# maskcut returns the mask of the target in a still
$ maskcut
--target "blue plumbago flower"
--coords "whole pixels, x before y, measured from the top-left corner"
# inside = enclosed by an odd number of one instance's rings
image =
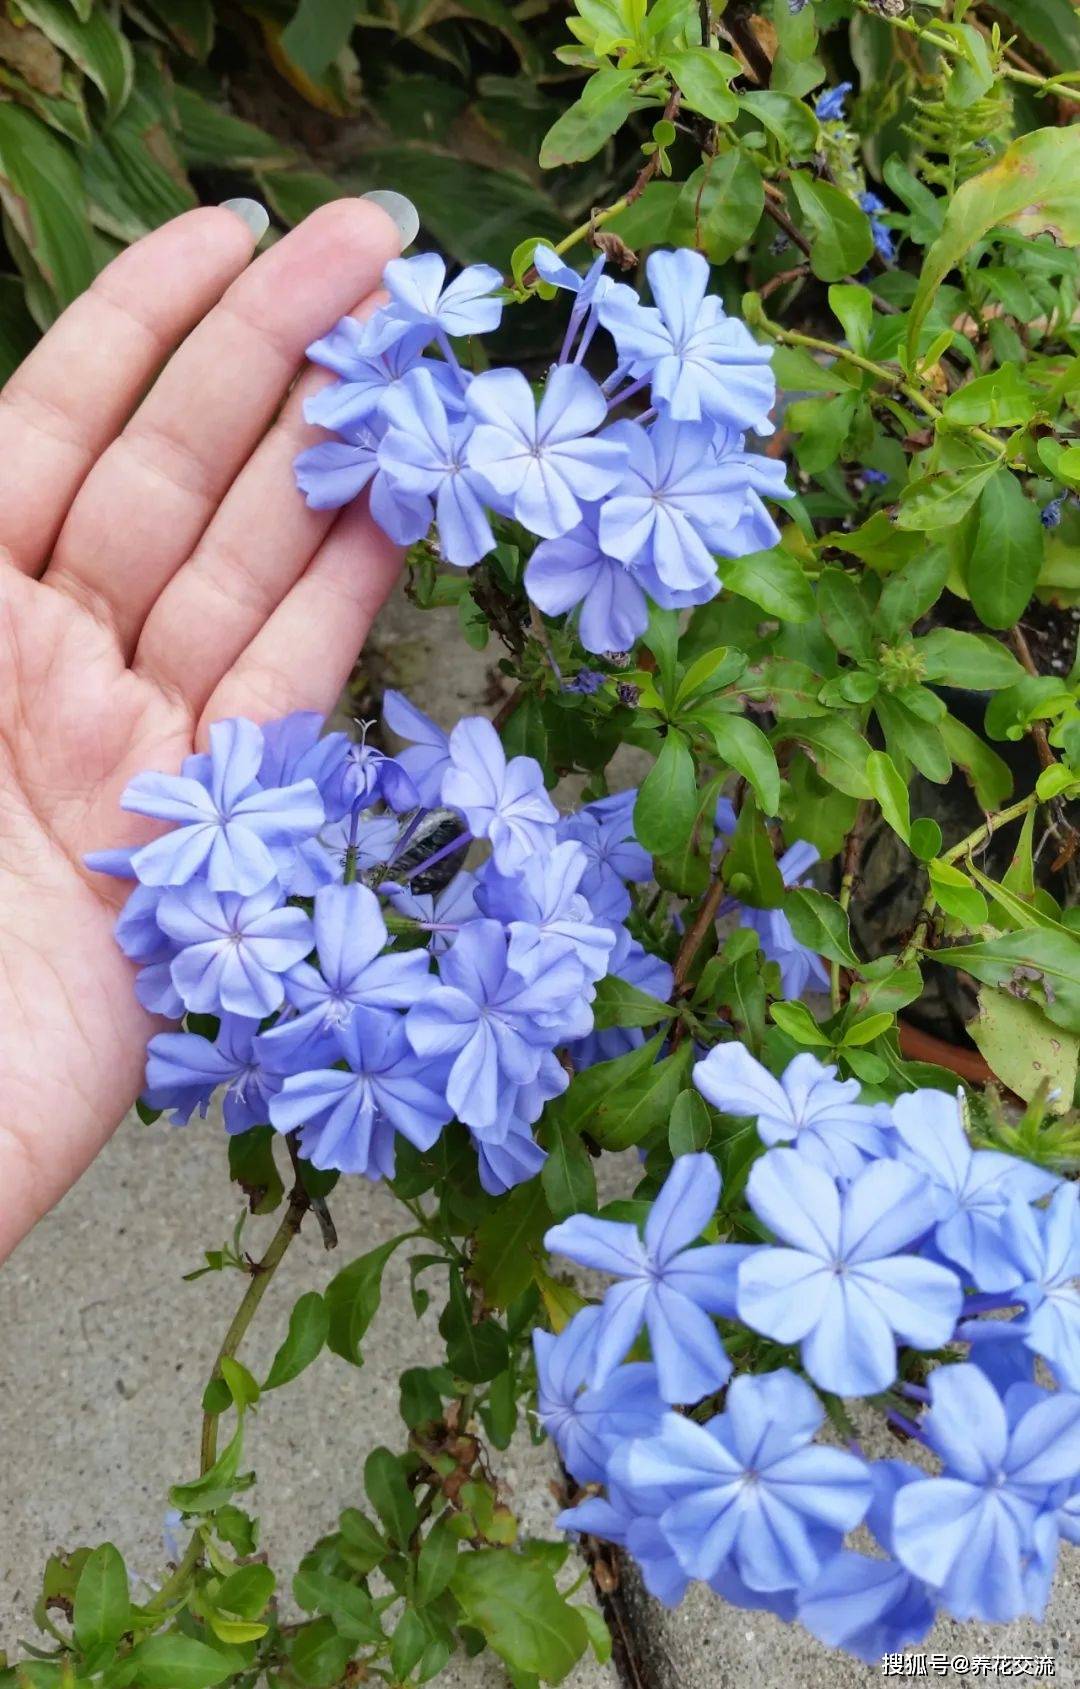
[[[181,886],[201,875],[213,891],[248,893],[259,892],[274,880],[279,864],[273,851],[315,834],[324,822],[323,806],[314,782],[306,780],[281,788],[261,788],[257,779],[263,753],[263,735],[255,724],[241,718],[216,723],[210,730],[210,754],[203,762],[204,777],[146,772],[133,778],[120,799],[123,809],[175,824],[169,832],[134,851],[130,863],[144,885]]]
[[[397,690],[386,690],[382,703],[384,721],[394,734],[410,742],[405,749],[397,754],[396,760],[413,782],[425,807],[434,807],[439,803],[443,776],[450,766],[449,736]]]
[[[284,980],[285,997],[299,1013],[294,1019],[282,1021],[265,1035],[284,1062],[292,1051],[306,1046],[313,1033],[330,1031],[344,1026],[358,1009],[406,1009],[421,997],[431,973],[427,950],[386,951],[387,931],[377,897],[367,886],[355,884],[326,886],[315,893],[313,920],[318,969],[303,960],[290,969]]]
[[[597,693],[605,683],[606,677],[602,672],[585,668],[581,668],[573,679],[565,683],[564,690],[588,696]]]
[[[535,1141],[529,1128],[519,1122],[512,1122],[504,1138],[496,1142],[471,1130],[471,1135],[478,1159],[478,1172],[481,1186],[488,1194],[497,1196],[505,1194],[515,1186],[535,1176],[541,1169],[547,1158],[546,1152]]]
[[[417,1056],[406,1037],[404,1017],[359,1007],[335,1033],[349,1071],[334,1067],[289,1075],[270,1103],[270,1120],[277,1130],[287,1132],[299,1129],[301,1153],[319,1169],[361,1174],[372,1179],[394,1176],[395,1134],[400,1133],[421,1150],[429,1149],[453,1114],[445,1096],[445,1067]]]
[[[927,1443],[944,1463],[943,1477],[918,1479],[898,1491],[893,1510],[893,1552],[908,1569],[934,1586],[953,1617],[1006,1623],[1027,1611],[1040,1619],[1048,1591],[1057,1536],[1054,1487],[1073,1483],[1080,1464],[1080,1396],[1068,1393],[1049,1394],[1020,1387],[1016,1404],[1021,1411],[1013,1421],[1000,1397],[978,1367],[962,1364],[938,1368],[929,1378],[931,1406],[921,1428]]]
[[[451,419],[431,374],[423,369],[407,375],[393,392],[386,395],[382,408],[389,427],[378,448],[378,463],[394,487],[413,501],[427,501],[427,527],[434,511],[442,553],[451,564],[470,567],[493,549],[495,542],[484,506],[487,485],[480,473],[465,460],[474,425],[470,418]]]
[[[719,583],[711,545],[720,526],[730,527],[742,510],[742,493],[725,509],[722,496],[727,492],[711,450],[712,429],[708,425],[678,424],[662,416],[647,429],[632,421],[614,424],[607,436],[625,446],[628,466],[616,489],[600,508],[599,541],[607,555],[652,569],[662,584],[676,590],[692,590],[708,584],[714,593]]]
[[[517,756],[508,760],[492,722],[480,717],[469,717],[459,722],[449,737],[449,766],[442,777],[441,801],[463,813],[474,836],[489,838],[496,866],[501,872],[514,873],[532,853],[547,851],[555,841],[554,828],[559,816],[544,786],[542,769],[533,757]]]
[[[634,288],[613,283],[598,306],[599,319],[612,334],[620,357],[636,378],[649,377],[653,399],[676,420],[694,422],[707,418],[738,430],[766,435],[774,432],[768,414],[775,401],[775,382],[771,368],[771,349],[756,342],[743,322],[726,316],[719,298],[707,295],[709,263],[702,255],[686,248],[652,253],[645,267],[656,306],[642,307]]]
[[[660,1527],[659,1520],[672,1499],[665,1490],[638,1485],[626,1489],[609,1480],[607,1499],[592,1495],[556,1516],[555,1525],[566,1531],[595,1536],[624,1548],[631,1553],[649,1593],[668,1607],[677,1606],[683,1598],[690,1581]]]
[[[996,1282],[1023,1303],[1026,1313],[1015,1325],[1027,1347],[1049,1363],[1063,1387],[1080,1392],[1080,1195],[1075,1184],[1061,1184],[1044,1209],[1030,1207],[1022,1190],[1006,1209],[999,1222],[1000,1243],[996,1255]],[[978,1283],[994,1289],[989,1272],[983,1277],[990,1250],[988,1242],[978,1251]],[[1015,1168],[1029,1174],[1037,1170],[1020,1161]],[[1012,1174],[1014,1185],[1024,1181]]]
[[[384,402],[411,371],[423,369],[441,392],[446,403],[461,408],[461,390],[448,364],[420,356],[431,337],[426,327],[408,331],[383,351],[367,350],[372,337],[370,326],[344,317],[329,334],[307,348],[307,358],[334,371],[341,379],[310,397],[303,406],[306,421],[338,432],[364,422],[383,410]]]
[[[815,114],[821,122],[845,121],[844,103],[846,97],[852,90],[853,86],[852,82],[845,82],[825,90],[815,101]]]
[[[792,1143],[799,1154],[835,1178],[853,1179],[869,1161],[891,1154],[888,1110],[882,1106],[859,1103],[860,1087],[857,1080],[837,1081],[835,1066],[823,1066],[808,1052],[794,1057],[778,1081],[740,1044],[734,1041],[714,1047],[693,1069],[693,1084],[711,1104],[727,1113],[756,1118],[758,1135],[767,1146]]]
[[[545,855],[530,855],[514,875],[506,876],[492,870],[485,873],[477,891],[477,902],[482,913],[503,923],[509,938],[508,965],[527,975],[543,957],[570,953],[577,958],[590,985],[609,972],[609,961],[617,937],[609,927],[596,925],[588,902],[578,889],[589,864],[583,848],[572,840],[557,845]]]
[[[850,1396],[877,1394],[896,1379],[896,1341],[933,1350],[951,1338],[964,1301],[960,1280],[945,1267],[902,1252],[926,1234],[929,1185],[915,1170],[893,1161],[875,1161],[861,1171],[841,1195],[833,1179],[792,1149],[769,1151],[751,1170],[747,1186],[749,1204],[780,1241],[781,1247],[756,1247],[739,1267],[736,1302],[739,1317],[756,1330],[782,1343],[800,1343],[802,1363],[811,1378],[824,1389]]]
[[[330,804],[342,815],[371,808],[380,801],[397,813],[406,813],[421,806],[420,794],[402,762],[363,741],[349,743],[347,751],[328,784]]]
[[[666,1409],[657,1392],[655,1368],[639,1363],[618,1367],[600,1387],[587,1388],[600,1308],[587,1307],[579,1311],[558,1336],[537,1329],[532,1333],[538,1380],[537,1415],[542,1426],[555,1443],[568,1470],[579,1483],[603,1483],[610,1454],[622,1439],[657,1434]]]
[[[447,948],[462,925],[476,918],[479,913],[476,900],[477,876],[466,870],[461,870],[444,889],[436,895],[414,892],[410,886],[384,881],[381,889],[398,913],[415,920],[431,934],[428,949],[437,956]]]
[[[861,477],[866,484],[872,486],[882,486],[887,485],[890,478],[888,474],[875,468],[863,466],[860,470]]]
[[[480,264],[465,267],[453,281],[446,285],[446,264],[438,254],[426,253],[390,261],[383,272],[383,283],[392,300],[370,320],[367,342],[371,350],[383,349],[420,326],[427,330],[427,337],[458,338],[491,332],[499,326],[503,306],[496,293],[502,286],[502,276],[492,266]]]
[[[642,1239],[634,1225],[578,1215],[548,1230],[544,1245],[552,1252],[619,1278],[602,1302],[593,1357],[592,1384],[601,1386],[621,1363],[643,1325],[647,1327],[661,1395],[668,1402],[692,1402],[725,1385],[732,1368],[710,1315],[733,1313],[735,1270],[748,1251],[741,1246],[724,1244],[690,1248],[714,1215],[720,1191],[720,1176],[710,1155],[698,1154],[678,1158],[653,1204]]]
[[[713,449],[719,470],[728,483],[732,498],[742,493],[742,511],[729,530],[719,529],[713,536],[715,550],[723,557],[736,558],[757,550],[771,548],[779,539],[779,529],[762,501],[765,497],[775,500],[785,500],[795,496],[786,481],[786,469],[782,461],[745,450],[745,438],[735,429],[720,427],[714,431]]]
[[[886,1654],[899,1652],[923,1639],[935,1618],[935,1591],[893,1558],[879,1559],[844,1549],[826,1563],[816,1580],[798,1598],[797,1617],[812,1634],[829,1646],[842,1648],[874,1666]],[[892,1549],[892,1514],[897,1492],[921,1475],[904,1461],[881,1461],[870,1467],[875,1497],[864,1522],[889,1556]]]
[[[218,893],[199,881],[165,894],[158,908],[158,923],[178,948],[170,967],[173,982],[188,1010],[217,1014],[223,1011],[259,1019],[280,1007],[285,997],[282,977],[312,950],[314,937],[311,919],[300,909],[281,905],[281,893],[275,884],[246,898],[232,892]]]
[[[546,284],[575,294],[573,310],[576,315],[582,316],[605,296],[613,284],[604,274],[605,258],[603,254],[598,256],[583,275],[566,264],[551,247],[540,244],[534,249],[532,261],[538,275]]]
[[[823,990],[828,988],[829,976],[821,957],[797,940],[788,918],[782,909],[759,909],[743,906],[739,925],[757,931],[764,958],[779,964],[783,997],[789,1000],[798,999],[810,985]],[[808,870],[819,858],[815,847],[804,841],[797,841],[779,858],[778,865],[785,887],[797,886]]]
[[[1014,1195],[1026,1202],[1039,1200],[1058,1184],[1058,1177],[1025,1161],[994,1151],[972,1151],[963,1127],[959,1097],[928,1088],[897,1098],[891,1109],[896,1141],[895,1155],[928,1179],[929,1216],[937,1249],[985,1291],[1011,1290],[1010,1269],[1001,1267],[1000,1220]]]
[[[872,1498],[872,1483],[865,1463],[846,1451],[811,1445],[824,1419],[824,1408],[810,1387],[786,1368],[762,1376],[738,1376],[728,1389],[725,1411],[703,1426],[673,1413],[666,1417],[658,1437],[625,1443],[612,1455],[608,1469],[619,1487],[661,1489],[673,1497],[658,1523],[686,1574],[710,1581],[730,1566],[749,1589],[769,1592],[806,1587],[839,1548],[843,1534],[862,1521]]]
[[[472,380],[467,397],[468,408],[478,423],[466,447],[467,463],[484,478],[493,507],[515,518],[539,537],[555,538],[572,530],[582,519],[582,504],[596,503],[618,484],[627,459],[626,447],[611,437],[595,438],[592,433],[606,420],[607,402],[598,384],[581,368],[567,364],[551,370],[538,409],[528,382],[520,370],[505,368],[488,371]]]
[[[581,965],[568,953],[549,962],[528,980],[507,965],[507,936],[497,921],[475,920],[464,927],[438,964],[440,981],[410,1011],[406,1024],[411,1044],[420,1057],[453,1057],[445,1092],[453,1111],[465,1124],[490,1131],[505,1114],[500,1115],[500,1095],[506,1086],[522,1086],[536,1078],[543,1051],[553,1049],[581,983]]]
[[[172,980],[171,965],[177,947],[158,925],[157,912],[161,897],[165,894],[161,888],[135,884],[116,922],[115,935],[118,946],[130,960],[140,965],[134,982],[137,1000],[150,1012],[174,1019],[182,1018],[184,1006]]]
[[[1054,530],[1061,524],[1062,512],[1066,495],[1062,494],[1048,502],[1040,512],[1040,520],[1045,530]]]
[[[895,257],[895,245],[892,233],[888,226],[882,222],[876,214],[887,211],[886,205],[875,193],[866,190],[858,196],[859,206],[869,217],[874,246],[881,258],[887,262],[892,262]]]
[[[284,1078],[258,1032],[259,1020],[225,1013],[214,1041],[190,1032],[160,1033],[149,1040],[143,1099],[150,1108],[169,1110],[172,1124],[185,1125],[196,1108],[204,1118],[213,1094],[224,1085],[223,1116],[227,1131],[232,1135],[269,1122],[269,1102]]]
[[[574,815],[561,819],[558,826],[558,839],[574,839],[584,847],[589,864],[580,887],[598,921],[617,927],[630,912],[631,900],[626,888],[626,882],[646,882],[652,879],[652,858],[633,837],[633,809],[637,789],[586,807]]]
[[[337,819],[339,814],[330,796],[337,775],[348,754],[350,741],[343,732],[332,732],[322,736],[326,718],[317,712],[298,711],[262,726],[263,752],[258,774],[258,782],[263,788],[286,787],[306,779],[315,783],[329,820]]]
[[[646,951],[622,925],[614,929],[615,943],[608,961],[607,974],[624,980],[663,1002],[670,1000],[673,983],[672,969],[664,960]],[[611,1060],[645,1043],[644,1030],[634,1027],[611,1027],[593,1031],[567,1046],[576,1071],[603,1061]]]
[[[385,426],[380,417],[341,428],[339,439],[319,442],[298,455],[293,464],[294,477],[310,509],[336,510],[353,501],[379,475],[378,448]]]
[[[547,615],[557,616],[580,605],[578,632],[583,648],[593,653],[632,649],[648,625],[648,605],[645,593],[629,564],[605,554],[598,537],[599,506],[585,509],[581,523],[559,539],[542,541],[534,550],[525,570],[524,585],[531,600]]]

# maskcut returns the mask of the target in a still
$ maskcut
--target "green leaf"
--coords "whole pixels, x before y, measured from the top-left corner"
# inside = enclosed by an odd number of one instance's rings
[[[828,568],[823,571],[818,584],[818,609],[826,632],[838,651],[853,657],[869,657],[873,647],[873,632],[870,612],[855,580],[841,570]]]
[[[594,1028],[599,1031],[614,1027],[646,1027],[671,1018],[675,1011],[670,1005],[615,975],[609,975],[599,981],[593,1006]]]
[[[914,641],[914,648],[923,661],[925,678],[930,681],[939,680],[957,688],[984,691],[996,691],[1014,684],[1023,678],[1022,666],[1001,643],[989,636],[978,635],[950,628],[937,628]]]
[[[774,735],[775,742],[794,740],[804,747],[824,781],[850,797],[863,798],[873,796],[866,773],[867,744],[862,736],[847,719],[835,714],[805,720],[783,721]]]
[[[818,145],[819,127],[816,120],[803,102],[787,94],[768,90],[754,90],[740,95],[740,104],[765,128],[779,139],[791,157],[806,158],[813,154]]]
[[[134,1669],[134,1679],[142,1689],[210,1689],[235,1674],[235,1657],[227,1657],[200,1641],[176,1632],[149,1637],[138,1644],[128,1657],[128,1662]]]
[[[239,1464],[243,1450],[243,1423],[238,1423],[232,1438],[210,1468],[198,1478],[189,1482],[172,1486],[169,1491],[170,1504],[186,1513],[201,1514],[212,1512],[224,1502],[228,1501],[237,1488],[242,1487],[239,1477]]]
[[[557,1221],[579,1212],[593,1213],[597,1206],[596,1178],[592,1160],[579,1135],[568,1130],[557,1113],[545,1125],[545,1138],[548,1156],[541,1170],[541,1184],[552,1214]]]
[[[989,919],[986,899],[961,870],[943,861],[933,860],[928,865],[931,888],[940,907],[970,928],[979,928]]]
[[[435,1523],[422,1544],[417,1560],[416,1597],[417,1604],[422,1606],[435,1599],[448,1587],[456,1566],[459,1548],[458,1538],[445,1521],[440,1520]]]
[[[693,1058],[693,1044],[687,1040],[672,1054],[652,1066],[616,1094],[605,1099],[592,1115],[589,1125],[590,1134],[601,1147],[613,1152],[637,1145],[668,1120],[676,1097],[685,1085]]]
[[[694,761],[685,734],[669,728],[656,761],[640,787],[634,809],[634,828],[637,839],[646,850],[658,855],[675,851],[685,839],[693,826],[697,807],[697,787]]]
[[[966,181],[949,200],[941,232],[926,255],[908,323],[908,356],[913,360],[917,351],[921,325],[944,278],[989,231],[1003,224],[1028,237],[1049,231],[1061,246],[1080,244],[1080,130],[1054,128],[1033,130],[1010,144],[994,165]]]
[[[20,0],[19,12],[38,28],[89,77],[102,94],[111,117],[123,107],[130,94],[134,76],[134,63],[130,43],[103,7],[97,6],[82,20],[64,0]]]
[[[1072,1033],[1080,1032],[1080,934],[1032,928],[1004,934],[983,942],[938,949],[932,959],[944,965],[963,969],[984,983],[1019,992],[1041,1005],[1048,1020]]]
[[[729,87],[732,78],[741,74],[739,62],[729,54],[698,46],[680,50],[667,50],[664,55],[663,64],[673,77],[683,95],[682,104],[715,122],[731,123],[738,114],[739,102]]]
[[[73,1612],[73,1630],[78,1647],[86,1652],[115,1644],[130,1626],[131,1606],[127,1573],[122,1556],[111,1543],[105,1543],[93,1550],[86,1559],[76,1587]]]
[[[401,1548],[405,1548],[418,1522],[417,1506],[407,1483],[400,1458],[383,1446],[374,1448],[366,1459],[364,1467],[364,1488],[371,1502],[391,1539]]]
[[[53,300],[49,318],[68,304],[91,283],[96,267],[92,235],[81,176],[70,150],[37,119],[12,101],[0,101],[0,202]]]
[[[367,1591],[347,1579],[319,1569],[318,1565],[302,1563],[293,1580],[293,1593],[298,1605],[306,1611],[322,1613],[330,1619],[338,1632],[352,1641],[370,1644],[382,1641],[382,1631],[372,1598]],[[385,1553],[385,1547],[380,1540],[380,1550]]]
[[[1001,629],[1014,627],[1032,596],[1043,561],[1044,534],[1037,505],[1026,496],[1016,475],[1002,468],[983,488],[979,498],[977,527],[973,545],[965,567],[965,579],[973,606],[981,621],[988,626]]]
[[[157,20],[165,26],[182,51],[201,62],[206,59],[214,43],[215,17],[212,0],[144,0],[144,4]]]
[[[852,348],[855,352],[865,355],[869,347],[874,321],[872,296],[868,288],[858,284],[836,285],[829,287],[828,294],[830,308],[841,324]]]
[[[506,1331],[496,1321],[485,1318],[474,1323],[473,1311],[460,1274],[455,1268],[449,1273],[449,1298],[439,1322],[440,1332],[447,1342],[447,1361],[452,1370],[471,1383],[487,1382],[505,1370],[509,1362],[509,1351]]]
[[[707,1106],[696,1090],[688,1089],[679,1092],[671,1111],[668,1133],[668,1142],[671,1154],[675,1157],[704,1150],[709,1143],[712,1133],[712,1120]]]
[[[305,1689],[329,1689],[340,1682],[354,1650],[353,1641],[338,1630],[333,1620],[327,1617],[302,1627],[292,1639],[288,1651],[292,1672]]]
[[[847,275],[858,272],[868,261],[873,250],[873,238],[868,217],[851,197],[840,189],[800,170],[791,174],[791,184],[810,235],[812,270],[818,278],[827,282],[841,281]]]
[[[872,750],[867,757],[866,770],[874,795],[888,824],[905,842],[909,841],[911,828],[909,799],[907,785],[886,752]]]
[[[783,1001],[772,1004],[770,1010],[771,1018],[784,1032],[798,1044],[805,1047],[831,1047],[832,1040],[823,1031],[806,1005],[800,1001]]]
[[[324,1298],[328,1317],[327,1344],[332,1351],[356,1366],[363,1364],[360,1344],[380,1304],[382,1275],[387,1262],[404,1237],[396,1237],[355,1260],[335,1276],[326,1287]]]
[[[791,623],[802,623],[810,619],[814,612],[814,598],[811,586],[798,562],[779,545],[770,550],[755,552],[733,560],[725,560],[723,566],[723,588],[756,604],[770,615]]]
[[[622,126],[632,111],[642,103],[631,87],[639,75],[637,70],[604,69],[593,75],[585,85],[581,95],[556,121],[544,137],[539,154],[540,169],[549,169],[585,161],[593,157]]]
[[[672,244],[689,246],[704,253],[714,265],[725,262],[750,240],[761,218],[764,202],[764,191],[761,172],[748,154],[737,147],[710,157],[689,176],[683,186],[669,225],[668,238]]]
[[[860,965],[851,945],[848,917],[837,901],[826,894],[810,887],[800,887],[789,890],[782,906],[797,940],[827,959],[852,967]]]
[[[945,587],[952,561],[946,545],[926,546],[910,561],[888,576],[884,584],[874,617],[875,629],[887,643],[903,634],[910,633],[915,625],[937,601]]]
[[[533,1278],[534,1252],[551,1221],[551,1214],[540,1181],[530,1180],[514,1189],[494,1206],[477,1228],[472,1272],[483,1290],[487,1305],[499,1309],[506,1308],[527,1289]]]
[[[358,0],[300,0],[293,15],[280,36],[279,45],[288,58],[313,82],[319,82],[349,40],[352,30],[358,19]]]
[[[291,148],[255,125],[242,120],[184,84],[177,84],[173,91],[180,128],[183,154],[187,163],[221,167],[226,164],[239,168],[286,164],[293,155]]]
[[[979,1011],[966,1027],[996,1077],[1025,1101],[1031,1101],[1046,1084],[1059,1095],[1047,1105],[1056,1113],[1071,1107],[1080,1059],[1080,1035],[1053,1025],[1038,1006],[1011,993],[984,985],[979,993]]]
[[[267,1566],[256,1563],[238,1568],[225,1579],[217,1593],[215,1604],[217,1608],[245,1619],[254,1620],[262,1615],[270,1601],[276,1585],[275,1573]]]
[[[749,782],[754,791],[761,809],[767,815],[776,815],[780,806],[780,778],[774,751],[765,734],[745,716],[732,714],[714,705],[708,703],[697,706],[693,718],[710,735],[718,757]]]
[[[992,460],[933,471],[909,483],[902,493],[896,521],[900,528],[922,533],[951,527],[960,521],[974,505],[984,487],[998,471],[999,462]]]
[[[578,1132],[585,1130],[595,1136],[594,1127],[598,1121],[602,1122],[608,1109],[616,1098],[650,1071],[667,1034],[663,1030],[641,1046],[611,1060],[599,1063],[575,1075],[564,1095],[548,1105],[544,1119],[549,1120],[556,1113],[562,1118],[567,1129]]]
[[[260,1392],[258,1384],[246,1366],[231,1356],[225,1356],[221,1361],[221,1379],[227,1390],[229,1399],[240,1413],[259,1401]]]
[[[407,1606],[402,1613],[395,1628],[391,1643],[389,1658],[396,1682],[405,1682],[423,1654],[427,1641],[427,1632],[418,1612]]]
[[[1029,421],[1035,413],[1039,400],[1038,389],[1024,378],[1015,364],[1008,361],[996,369],[965,384],[946,398],[942,407],[944,415],[951,421],[961,425],[987,425],[1000,428],[1017,426]]]
[[[329,1316],[326,1303],[318,1292],[313,1291],[302,1294],[291,1311],[287,1336],[275,1356],[263,1387],[264,1391],[274,1389],[298,1376],[318,1356],[326,1341],[329,1329]]]
[[[550,1569],[540,1561],[504,1548],[477,1550],[459,1557],[450,1587],[460,1605],[465,1623],[482,1633],[491,1649],[516,1672],[530,1672],[550,1683],[559,1683],[568,1675],[588,1647],[588,1633],[581,1613],[560,1594]]]
[[[989,813],[1001,808],[1013,788],[1013,777],[1008,765],[980,736],[948,713],[939,724],[942,737],[951,760],[965,771],[973,787],[980,806]]]
[[[778,908],[784,900],[785,889],[770,840],[755,803],[747,801],[738,814],[735,832],[723,857],[722,869],[724,880],[735,895],[759,908]]]
[[[247,1198],[252,1214],[263,1215],[271,1212],[279,1205],[284,1193],[284,1187],[274,1157],[273,1146],[278,1134],[269,1126],[253,1128],[228,1138],[229,1177],[239,1185]]]

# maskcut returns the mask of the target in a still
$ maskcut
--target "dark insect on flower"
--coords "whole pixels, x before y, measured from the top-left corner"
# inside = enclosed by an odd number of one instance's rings
[[[1057,528],[1060,524],[1062,516],[1062,509],[1065,502],[1065,495],[1060,495],[1047,503],[1040,512],[1040,519],[1044,529],[1051,530]]]
[[[632,683],[620,682],[616,689],[618,699],[621,703],[630,708],[636,707],[640,696],[640,688]]]
[[[616,669],[624,669],[628,667],[631,661],[631,652],[624,650],[611,650],[603,653],[604,659],[610,666]]]
[[[781,231],[777,233],[771,241],[768,249],[770,256],[779,257],[787,251],[791,244],[789,237]]]

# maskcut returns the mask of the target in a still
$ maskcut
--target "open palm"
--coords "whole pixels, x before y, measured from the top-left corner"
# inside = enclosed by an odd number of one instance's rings
[[[123,253],[61,318],[0,394],[0,1073],[0,1260],[83,1171],[136,1097],[152,1020],[134,1000],[131,968],[115,946],[111,928],[125,887],[83,868],[85,852],[151,837],[153,825],[118,811],[121,789],[142,768],[175,772],[215,719],[240,713],[262,721],[296,707],[329,709],[397,572],[400,558],[359,506],[337,517],[307,510],[292,484],[291,460],[317,433],[302,422],[302,400],[323,377],[311,371],[293,386],[306,346],[343,314],[365,306],[400,242],[384,211],[356,199],[324,207],[249,267],[254,240],[244,223],[225,208],[192,211]]]

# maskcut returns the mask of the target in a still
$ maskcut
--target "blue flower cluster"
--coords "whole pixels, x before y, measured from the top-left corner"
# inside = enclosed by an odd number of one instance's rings
[[[306,403],[306,417],[338,435],[301,453],[295,464],[298,485],[313,508],[338,508],[367,488],[373,516],[403,546],[420,540],[436,525],[440,552],[451,565],[472,566],[495,547],[491,516],[510,517],[538,539],[524,578],[530,598],[547,615],[576,611],[580,641],[591,653],[630,649],[647,627],[649,601],[671,609],[703,603],[720,591],[716,557],[736,557],[774,545],[779,533],[762,500],[790,497],[781,463],[746,450],[745,433],[772,434],[769,412],[776,398],[770,352],[708,292],[709,263],[686,249],[652,253],[646,267],[654,304],[644,306],[635,290],[603,275],[603,257],[582,277],[542,244],[533,257],[542,284],[574,294],[563,350],[537,395],[520,370],[502,367],[473,374],[460,365],[452,340],[490,332],[501,320],[500,275],[487,265],[470,266],[447,286],[444,261],[432,253],[390,262],[383,278],[391,299],[364,326],[346,318],[308,353],[338,378]],[[614,368],[600,383],[582,363],[601,326],[615,343]],[[622,410],[633,399],[641,406],[635,417]]]
[[[262,728],[238,718],[211,727],[209,751],[187,758],[179,775],[141,774],[124,790],[123,808],[169,825],[145,845],[89,857],[89,866],[137,881],[116,924],[118,943],[138,968],[135,990],[148,1011],[171,1018],[214,1016],[213,1037],[194,1027],[150,1039],[144,1101],[183,1124],[222,1087],[225,1125],[234,1133],[268,1122],[281,1132],[297,1132],[300,1152],[318,1168],[391,1177],[398,1133],[425,1151],[455,1116],[475,1139],[484,1189],[497,1194],[536,1173],[545,1158],[531,1127],[570,1077],[556,1050],[592,1049],[594,987],[612,969],[667,996],[671,970],[648,961],[623,924],[632,907],[626,881],[650,877],[651,859],[632,838],[633,791],[560,816],[532,757],[507,758],[490,721],[466,717],[447,735],[400,694],[385,698],[386,721],[409,744],[396,758],[325,727],[320,716],[300,712]],[[412,884],[441,858],[461,857],[474,840],[486,840],[491,852],[477,871],[460,870],[438,894]],[[426,825],[441,818],[454,837],[409,867]]]
[[[1080,1543],[1080,1207],[1076,1186],[1012,1156],[970,1148],[958,1099],[929,1089],[906,1095],[890,1106],[861,1102],[858,1085],[801,1053],[777,1079],[736,1042],[716,1047],[694,1067],[694,1085],[727,1115],[753,1119],[765,1149],[752,1167],[745,1194],[763,1243],[698,1242],[713,1226],[722,1183],[711,1155],[677,1158],[643,1226],[581,1214],[551,1229],[545,1241],[553,1252],[615,1280],[599,1304],[584,1307],[558,1335],[535,1334],[539,1416],[577,1482],[605,1487],[560,1516],[561,1525],[626,1546],[654,1596],[673,1605],[696,1578],[736,1605],[798,1619],[819,1638],[871,1662],[923,1639],[938,1612],[997,1623],[1044,1612],[1061,1539]],[[817,1440],[827,1415],[822,1397],[872,1397],[923,1456],[921,1467]],[[741,1328],[790,1350],[789,1364],[735,1378],[724,1342]],[[897,1350],[931,1353],[938,1361],[925,1385],[908,1382],[911,1356]],[[856,1552],[843,1539],[865,1524],[878,1551]],[[706,1402],[721,1391],[722,1412],[681,1414],[672,1407]],[[652,1359],[626,1359],[645,1330]]]

